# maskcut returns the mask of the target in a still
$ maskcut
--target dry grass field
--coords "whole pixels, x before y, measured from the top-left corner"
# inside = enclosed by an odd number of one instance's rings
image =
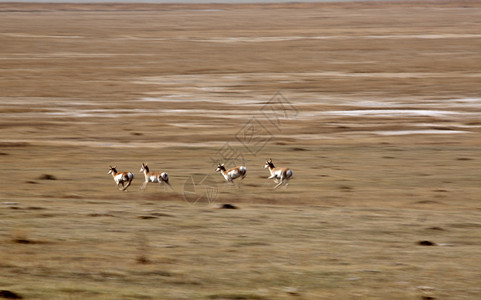
[[[477,299],[481,293],[481,1],[374,3],[246,5],[148,5],[0,4],[0,290],[12,291],[28,299]],[[295,171],[289,187],[275,190],[263,165],[268,158]],[[151,169],[168,171],[174,192],[152,183],[140,192],[143,176],[139,171],[142,162],[148,162]],[[229,167],[244,163],[248,176],[238,187],[224,183],[223,176],[213,171],[219,161]],[[119,191],[108,172],[110,164],[136,175],[132,185],[124,192]],[[221,203],[231,203],[240,209],[214,209]]]

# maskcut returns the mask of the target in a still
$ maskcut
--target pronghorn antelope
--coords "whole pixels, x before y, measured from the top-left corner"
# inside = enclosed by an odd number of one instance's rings
[[[285,186],[287,187],[289,183],[289,180],[293,175],[292,169],[286,168],[275,167],[272,161],[272,159],[270,159],[266,161],[265,168],[269,169],[271,176],[267,178],[270,179],[274,178],[275,182],[278,183],[273,189],[277,189],[284,181],[284,179],[286,183]],[[279,179],[279,182],[276,180]]]
[[[170,188],[172,191],[173,189],[169,182],[169,177],[167,173],[163,172],[151,172],[150,173],[148,165],[144,163],[143,162],[140,171],[140,173],[144,173],[145,179],[145,181],[141,187],[141,189],[145,189],[147,185],[149,182],[161,184],[165,182]]]
[[[234,184],[233,180],[237,178],[241,177],[241,179],[244,179],[246,175],[246,171],[247,171],[245,166],[240,166],[236,167],[226,170],[226,169],[223,164],[218,164],[218,165],[215,171],[217,172],[221,172],[221,173],[224,177],[226,181]]]
[[[134,174],[130,172],[117,172],[116,167],[114,167],[110,166],[110,170],[109,170],[108,174],[112,174],[113,178],[117,185],[119,189],[120,190],[125,191],[130,185],[134,177]]]

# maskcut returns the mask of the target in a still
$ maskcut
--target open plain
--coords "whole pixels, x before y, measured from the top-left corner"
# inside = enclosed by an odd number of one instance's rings
[[[0,290],[14,291],[26,299],[477,299],[481,291],[481,2],[475,1],[397,2],[213,5],[85,4],[0,4]],[[274,190],[263,164],[270,158],[279,166],[291,167],[295,174],[288,187]],[[236,188],[213,171],[218,163],[246,165],[248,175]],[[154,171],[168,172],[173,191],[151,183],[142,192],[143,174],[138,173],[143,161]],[[124,192],[118,190],[108,170],[110,165],[135,174],[134,183]],[[239,209],[214,209],[223,202],[235,205]]]

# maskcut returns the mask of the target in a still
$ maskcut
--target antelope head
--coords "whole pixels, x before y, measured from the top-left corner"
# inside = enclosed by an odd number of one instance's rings
[[[224,168],[224,164],[222,164],[218,163],[218,165],[215,171],[217,172],[222,171],[226,171],[225,166]]]
[[[266,160],[265,169],[270,168],[274,168],[274,163],[273,165],[272,159],[268,159],[270,160]]]
[[[110,168],[108,172],[108,174],[117,173],[116,166],[112,167],[113,166],[109,166]]]

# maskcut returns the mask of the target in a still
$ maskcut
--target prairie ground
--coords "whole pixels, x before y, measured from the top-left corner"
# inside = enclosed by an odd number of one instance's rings
[[[481,294],[481,205],[480,201],[481,139],[481,3],[476,1],[432,2],[240,5],[54,4],[0,4],[0,254],[0,290],[14,291],[27,299],[475,299]],[[140,192],[143,176],[139,171],[142,161],[169,174],[174,191],[152,184]],[[278,166],[291,167],[295,174],[288,187],[274,190],[263,164],[271,157]],[[247,166],[248,176],[237,185],[225,184],[222,176],[213,171],[218,163]],[[118,190],[108,171],[110,164],[136,175],[132,185],[124,192]],[[214,209],[221,203],[231,203],[240,209]]]

